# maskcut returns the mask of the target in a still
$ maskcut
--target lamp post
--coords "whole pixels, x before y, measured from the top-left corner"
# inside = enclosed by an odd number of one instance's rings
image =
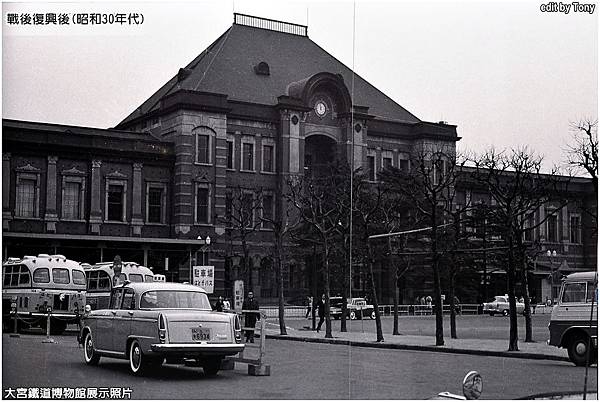
[[[550,263],[551,276],[550,274],[551,290],[551,299],[553,305],[555,301],[554,275],[553,264],[553,259],[557,257],[557,253],[556,250],[548,250],[547,249],[546,254],[549,259]]]

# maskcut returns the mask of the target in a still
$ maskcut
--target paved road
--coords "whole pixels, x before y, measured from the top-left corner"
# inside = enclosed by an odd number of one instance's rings
[[[584,369],[565,362],[407,351],[365,348],[354,348],[338,345],[306,343],[274,340],[267,340],[267,363],[271,365],[271,377],[252,377],[247,375],[246,365],[237,363],[235,371],[223,371],[215,378],[204,378],[202,369],[167,365],[157,374],[141,378],[129,375],[127,362],[104,358],[98,367],[86,367],[73,336],[56,336],[57,344],[42,344],[42,336],[24,335],[19,339],[3,336],[3,387],[127,387],[131,387],[134,399],[405,399],[425,399],[441,391],[460,392],[460,384],[465,373],[473,369],[479,370],[484,379],[484,399],[509,399],[542,392],[563,391],[583,388]],[[597,367],[590,368],[589,382],[593,388],[597,389]]]
[[[500,316],[478,315],[457,316],[457,336],[461,339],[509,339],[509,318]],[[420,335],[435,336],[435,316],[400,316],[399,321],[399,330],[402,335]],[[537,314],[532,316],[533,341],[544,342],[549,338],[548,326],[550,318],[549,314]],[[375,321],[370,319],[347,321],[347,327],[349,331],[376,332]],[[286,325],[293,328],[300,329],[306,326],[312,327],[312,319],[286,319]],[[393,330],[393,317],[385,315],[382,319],[382,329],[384,334],[391,334]],[[519,339],[525,339],[525,320],[524,316],[518,316],[518,323]],[[450,338],[450,316],[444,316],[444,336]],[[341,320],[332,320],[332,328],[335,332],[340,330]],[[279,322],[275,319],[269,319],[269,322]]]

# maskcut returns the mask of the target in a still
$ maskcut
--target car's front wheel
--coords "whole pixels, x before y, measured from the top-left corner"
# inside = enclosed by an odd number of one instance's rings
[[[372,311],[370,317],[371,315],[371,319],[375,320],[376,318],[376,316],[375,311]]]
[[[202,366],[205,376],[210,377],[216,376],[216,375],[220,369],[221,365],[221,358],[214,358],[206,360],[202,364]]]
[[[577,366],[585,366],[588,359],[588,353],[589,337],[579,336],[572,340],[568,347],[568,354],[571,361]],[[592,349],[589,356],[590,364],[594,361],[593,354],[596,352]]]
[[[99,363],[100,357],[97,353],[94,348],[93,338],[91,332],[87,332],[84,339],[84,359],[87,365],[96,365]]]
[[[349,316],[351,320],[355,320],[357,317],[356,312],[352,311],[349,314]]]
[[[502,311],[502,315],[504,316],[508,316],[509,314],[509,310],[506,309]]]

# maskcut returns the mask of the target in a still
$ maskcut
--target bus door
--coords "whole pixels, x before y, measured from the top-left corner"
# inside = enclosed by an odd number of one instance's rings
[[[124,353],[126,348],[126,341],[131,332],[130,332],[133,313],[133,309],[135,308],[134,301],[134,290],[126,287],[123,294],[121,308],[116,310],[116,313],[114,319],[114,332],[115,336],[113,337],[116,343],[113,346],[113,350]]]

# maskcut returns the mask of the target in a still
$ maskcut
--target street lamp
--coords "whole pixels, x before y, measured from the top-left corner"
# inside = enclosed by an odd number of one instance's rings
[[[205,259],[207,260],[208,259],[204,257],[207,252],[207,248],[206,247],[210,245],[211,241],[210,235],[209,237],[208,235],[204,241],[204,244],[202,244],[200,250],[201,248],[203,258],[202,259],[202,264],[206,266]],[[189,266],[190,264],[190,283],[193,284],[193,274],[192,253],[192,249],[190,246]],[[197,240],[201,242],[203,240],[201,236],[197,236]]]
[[[549,259],[550,263],[551,275],[550,274],[551,287],[551,296],[552,304],[554,304],[555,298],[555,293],[554,280],[553,259],[557,257],[557,253],[556,250],[548,250],[547,249],[546,254]]]

